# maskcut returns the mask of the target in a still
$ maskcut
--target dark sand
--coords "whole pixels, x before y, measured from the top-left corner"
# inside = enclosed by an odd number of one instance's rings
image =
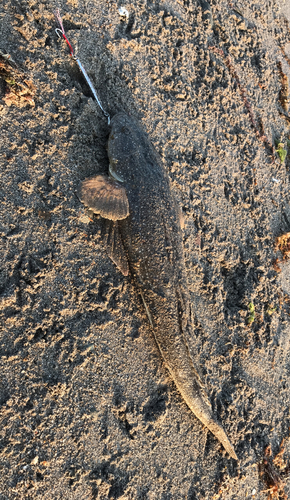
[[[238,454],[239,464],[228,457],[219,442],[206,430],[185,405],[161,361],[141,303],[128,278],[124,278],[101,248],[99,219],[92,222],[74,193],[81,179],[107,169],[106,142],[109,129],[101,110],[95,105],[63,40],[55,36],[54,2],[32,0],[6,0],[0,7],[0,50],[11,56],[36,87],[35,106],[8,106],[3,99],[6,85],[0,80],[1,149],[0,210],[1,251],[0,282],[1,314],[1,369],[0,392],[1,414],[0,499],[106,499],[209,500],[289,498],[290,422],[289,404],[290,342],[289,294],[290,290],[290,262],[273,267],[274,260],[283,256],[275,250],[275,238],[290,230],[289,153],[283,164],[272,152],[275,142],[290,139],[289,122],[280,111],[288,105],[278,94],[290,75],[290,0],[211,1],[212,23],[202,1],[137,2],[124,4],[130,15],[128,22],[120,19],[116,2],[70,0],[59,4],[67,34],[93,81],[105,107],[112,115],[121,109],[139,119],[164,162],[185,217],[184,246],[196,336],[188,340],[207,386],[215,415],[222,422]],[[269,444],[275,458],[284,439],[285,453],[273,462],[273,471],[281,478],[280,496],[274,497],[267,490],[272,483],[258,471]],[[261,134],[258,138],[245,103],[246,95]],[[210,46],[223,50],[233,63],[230,67]],[[255,304],[255,320],[249,325],[249,303]],[[241,95],[236,76],[245,90]],[[261,140],[263,126],[268,140]]]

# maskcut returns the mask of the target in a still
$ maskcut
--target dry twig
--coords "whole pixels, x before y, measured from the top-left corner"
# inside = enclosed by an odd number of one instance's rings
[[[227,57],[223,50],[214,46],[209,46],[209,49],[216,54],[221,57],[229,71],[230,75],[234,78],[237,84],[241,94],[243,101],[245,107],[249,115],[251,123],[256,133],[256,136],[270,149],[274,160],[275,156],[275,148],[266,135],[263,130],[263,133],[260,132],[258,125],[256,121],[252,107],[248,99],[246,89],[242,85],[240,79],[234,66],[229,55]],[[262,130],[264,127],[261,121]]]

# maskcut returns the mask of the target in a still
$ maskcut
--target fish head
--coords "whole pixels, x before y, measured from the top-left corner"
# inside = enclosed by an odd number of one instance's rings
[[[135,121],[129,116],[124,113],[119,113],[114,115],[111,121],[111,130],[108,141],[108,154],[110,165],[109,169],[111,176],[116,180],[122,182],[132,180],[132,166],[136,162],[140,148],[140,144],[139,137],[140,133],[139,128]]]

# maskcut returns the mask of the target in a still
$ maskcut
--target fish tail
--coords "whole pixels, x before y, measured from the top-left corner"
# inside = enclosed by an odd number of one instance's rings
[[[238,458],[231,443],[230,442],[224,430],[221,425],[220,425],[212,418],[211,420],[207,422],[203,422],[207,427],[221,443],[229,455],[236,460],[238,460]]]
[[[215,420],[212,409],[207,397],[199,383],[195,376],[195,378],[191,384],[180,384],[180,379],[179,381],[175,375],[175,382],[185,401],[191,410],[196,416],[213,434],[220,442],[230,456],[236,460],[238,459],[233,447],[228,438],[222,426]]]

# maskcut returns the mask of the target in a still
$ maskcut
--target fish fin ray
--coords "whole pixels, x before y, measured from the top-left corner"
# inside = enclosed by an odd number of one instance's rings
[[[125,187],[118,182],[104,175],[97,175],[85,179],[80,185],[77,191],[77,195],[82,203],[95,213],[101,215],[103,218],[113,220],[113,221],[125,219],[129,214],[129,204]]]
[[[143,293],[140,290],[140,293],[145,309],[147,316],[149,320],[150,324],[152,328],[153,329],[154,329],[153,320],[151,315],[150,310],[147,304],[146,303]]]
[[[102,234],[102,241],[110,258],[124,276],[128,276],[129,272],[129,266],[128,261],[122,240],[117,222],[106,220],[104,223]]]

